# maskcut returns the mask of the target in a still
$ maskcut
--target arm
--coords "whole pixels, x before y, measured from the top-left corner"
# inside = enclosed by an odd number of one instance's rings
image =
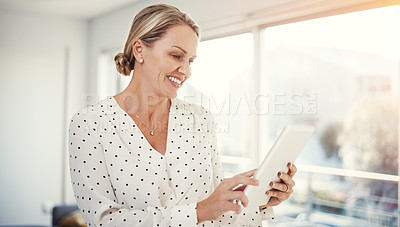
[[[83,216],[88,226],[147,226],[151,225],[168,226],[195,226],[197,221],[196,208],[196,203],[189,204],[185,205],[160,207],[149,206],[144,209],[139,209],[133,206],[128,207],[121,202],[115,195],[113,186],[110,180],[104,157],[104,151],[100,142],[99,135],[93,128],[97,128],[90,121],[87,115],[77,113],[72,119],[69,128],[69,150],[70,154],[69,158],[70,172],[72,184],[76,200]]]

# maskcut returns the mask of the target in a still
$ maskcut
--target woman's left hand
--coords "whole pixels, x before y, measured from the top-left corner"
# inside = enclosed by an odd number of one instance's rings
[[[274,206],[278,205],[284,201],[288,199],[293,192],[293,188],[295,184],[295,183],[292,178],[294,178],[293,177],[297,171],[297,169],[295,165],[291,163],[288,163],[288,166],[289,170],[287,173],[281,172],[278,173],[278,177],[283,181],[281,182],[271,182],[270,185],[273,188],[265,193],[270,196],[271,196],[271,198],[267,204],[263,206],[260,206],[260,209],[262,209],[269,206]]]

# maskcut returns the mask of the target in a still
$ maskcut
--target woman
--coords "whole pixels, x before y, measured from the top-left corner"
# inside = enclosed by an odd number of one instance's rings
[[[262,207],[246,207],[248,200],[242,191],[246,185],[258,185],[257,180],[251,178],[255,170],[249,171],[230,178],[224,179],[217,149],[215,134],[212,130],[214,122],[211,114],[203,108],[176,99],[177,91],[191,75],[190,64],[196,57],[196,51],[199,38],[199,29],[189,17],[174,7],[166,5],[153,5],[144,9],[134,18],[124,52],[116,55],[115,60],[119,72],[124,75],[129,75],[133,71],[131,82],[125,90],[75,114],[71,120],[69,133],[70,159],[70,172],[76,199],[82,214],[88,226],[194,226],[198,224],[202,226],[218,226],[223,225],[242,226],[260,226],[263,219],[273,218],[273,213],[271,207],[279,204],[290,196],[294,182],[292,178],[297,168],[291,164],[288,173],[280,173],[282,183],[272,182],[274,190],[268,191],[272,198],[269,203]],[[244,209],[234,201],[239,201],[244,205]]]

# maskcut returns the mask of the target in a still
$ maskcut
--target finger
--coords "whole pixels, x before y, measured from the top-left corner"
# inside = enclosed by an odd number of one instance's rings
[[[259,206],[260,211],[261,210],[269,206],[266,204],[265,205]]]
[[[230,192],[226,194],[226,199],[234,201],[232,200],[240,200],[243,205],[244,206],[246,207],[248,203],[248,199],[246,195],[245,196],[244,192],[240,191],[232,191],[234,192]]]
[[[293,163],[289,162],[288,165],[289,170],[288,173],[289,176],[293,177],[297,171],[297,168]]]
[[[241,206],[238,204],[230,202],[227,202],[225,207],[227,207],[227,210],[225,211],[233,211],[237,213],[238,215],[241,211]]]
[[[247,177],[240,175],[236,175],[235,177],[229,178],[224,179],[219,186],[220,189],[223,190],[231,190],[241,184],[246,185],[252,185],[256,186],[259,184],[258,180],[257,180],[253,178]]]
[[[296,184],[295,183],[291,177],[287,174],[283,172],[279,172],[278,175],[279,178],[282,179],[283,182],[290,187],[292,187]]]
[[[283,183],[273,182],[271,182],[270,185],[272,189],[274,189],[284,192],[290,192],[292,191],[291,187],[290,187],[287,185]]]
[[[279,191],[269,190],[271,191],[268,191],[267,190],[266,195],[270,196],[275,197],[281,200],[285,200],[289,197],[289,193],[287,193]]]
[[[271,197],[271,198],[266,205],[267,206],[274,206],[279,205],[282,201],[281,202],[278,198],[274,197]]]
[[[245,172],[242,173],[237,175],[239,175],[248,177],[252,177],[256,171],[258,169],[255,169]]]
[[[237,187],[233,190],[236,191],[242,191],[248,186],[246,185],[242,185]]]

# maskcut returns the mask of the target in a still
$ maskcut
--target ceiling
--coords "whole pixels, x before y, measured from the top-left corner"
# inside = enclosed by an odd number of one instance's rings
[[[29,13],[34,13],[48,15],[54,15],[66,17],[70,18],[89,19],[105,13],[119,9],[125,6],[130,5],[143,0],[0,0],[0,9],[24,12]]]

